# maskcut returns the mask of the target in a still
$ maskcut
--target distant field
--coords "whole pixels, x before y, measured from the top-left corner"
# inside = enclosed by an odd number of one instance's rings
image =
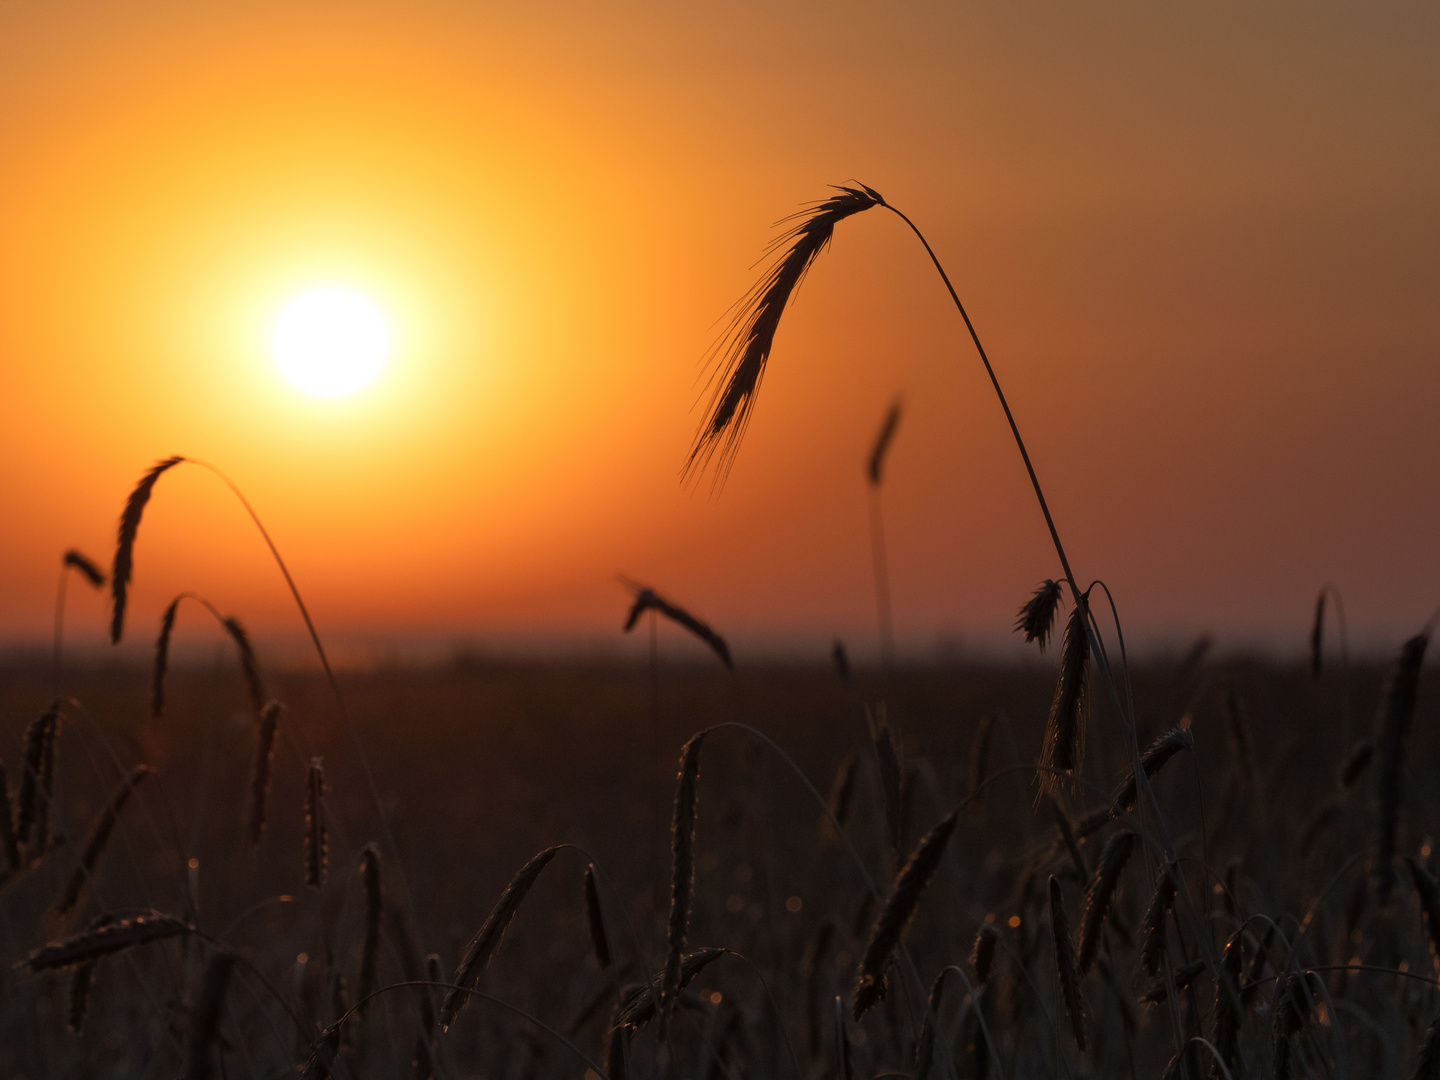
[[[561,850],[525,899],[479,987],[545,1021],[606,1070],[617,987],[662,966],[671,856],[668,836],[679,748],[693,732],[724,721],[752,724],[778,743],[824,796],[847,757],[855,764],[844,827],[883,896],[897,867],[866,710],[884,698],[902,778],[901,857],[987,777],[984,794],[961,807],[953,837],[909,927],[883,1003],[846,1029],[855,1077],[914,1073],[929,986],[946,964],[965,965],[986,917],[1000,931],[998,961],[979,1001],[996,1053],[988,1054],[973,999],[953,975],[941,993],[935,1075],[1159,1075],[1175,1052],[1177,1030],[1212,1041],[1222,992],[1208,969],[1171,1006],[1140,1003],[1155,979],[1136,972],[1141,924],[1162,852],[1142,829],[1083,991],[1087,1050],[1076,1048],[1059,991],[1044,882],[1055,874],[1079,936],[1085,888],[1048,800],[1037,805],[1033,770],[1055,681],[1051,661],[1024,668],[954,666],[859,672],[852,690],[829,668],[660,667],[653,686],[648,668],[529,664],[386,671],[341,677],[356,730],[346,733],[321,678],[281,675],[268,689],[283,702],[263,844],[252,848],[244,833],[259,721],[231,656],[170,673],[164,717],[149,720],[149,671],[73,672],[54,755],[53,846],[1,893],[0,1076],[174,1076],[185,1064],[207,958],[221,946],[242,956],[224,999],[215,1058],[230,1076],[288,1076],[356,997],[367,905],[357,865],[364,845],[378,843],[385,904],[376,986],[422,977],[425,953],[438,953],[445,982],[513,873],[547,844],[577,843],[595,859],[614,966],[599,970],[586,926],[580,854]],[[1187,716],[1195,746],[1157,771],[1154,785],[1194,913],[1161,925],[1171,976],[1223,948],[1244,918],[1267,914],[1242,933],[1237,1075],[1272,1075],[1277,977],[1298,966],[1364,965],[1432,976],[1431,950],[1410,869],[1400,861],[1388,908],[1376,898],[1376,766],[1340,796],[1335,773],[1356,740],[1372,737],[1387,671],[1291,668],[1241,661],[1149,666],[1131,673],[1141,748]],[[700,752],[691,945],[734,949],[695,977],[669,1035],[685,1076],[793,1076],[797,1062],[807,1077],[838,1075],[835,994],[847,1010],[876,907],[813,797],[782,759],[743,730],[712,732]],[[1285,990],[1306,1003],[1284,1044],[1295,1075],[1400,1075],[1436,1012],[1436,986],[1403,975],[1323,971]],[[579,1076],[587,1068],[563,1043],[501,1007],[477,999],[433,1045],[438,1076]],[[185,918],[222,942],[186,937],[136,947],[99,962],[81,1034],[65,1030],[73,976],[16,969],[30,950],[106,911],[120,916],[151,908]],[[1397,853],[1432,868],[1440,778],[1440,678],[1425,670],[1405,749]],[[347,1025],[333,1067],[337,1075],[404,1075],[424,1054],[422,989],[389,991]],[[1093,681],[1085,783],[1061,790],[1069,824],[1076,830],[1130,771],[1117,717]],[[79,907],[65,919],[45,912],[71,877],[86,830],[130,765],[155,768],[125,810]],[[17,799],[25,731],[51,697],[48,670],[0,673],[0,752]],[[312,755],[324,758],[330,872],[322,889],[304,887],[306,771]],[[655,1075],[652,1025],[628,1039],[628,1068]],[[1088,874],[1107,838],[1141,820],[1129,813],[1078,844]],[[391,849],[355,749],[363,745],[396,845]],[[976,741],[984,715],[994,718],[981,762]]]

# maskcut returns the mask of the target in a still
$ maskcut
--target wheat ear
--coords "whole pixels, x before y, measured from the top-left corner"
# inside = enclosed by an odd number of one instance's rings
[[[1213,1043],[1219,1060],[1229,1070],[1235,1066],[1242,1015],[1239,983],[1243,964],[1242,945],[1244,930],[1243,924],[1228,940],[1225,946],[1216,980],[1216,997],[1213,1012]]]
[[[1084,896],[1081,918],[1081,933],[1077,962],[1080,974],[1087,975],[1099,948],[1106,919],[1134,844],[1134,834],[1127,831],[1121,831],[1110,837],[1103,848],[1097,870]]]
[[[24,743],[22,772],[16,810],[15,831],[18,844],[27,848],[29,855],[30,842],[38,814],[45,763],[47,742],[52,741],[61,702],[57,700],[27,727]]]
[[[1042,752],[1039,786],[1041,796],[1050,794],[1058,787],[1060,774],[1076,771],[1082,763],[1087,689],[1087,671],[1091,654],[1086,623],[1087,604],[1083,593],[1070,613],[1063,639],[1058,678],[1047,721]]]
[[[267,806],[273,760],[273,753],[280,715],[284,708],[282,703],[272,700],[261,710],[258,732],[256,756],[252,773],[250,789],[250,810],[248,822],[248,837],[252,845],[259,845],[264,837],[267,820]]]
[[[1175,867],[1161,865],[1154,889],[1142,922],[1143,928],[1141,952],[1141,964],[1148,975],[1156,976],[1163,964],[1167,949],[1167,924],[1168,916],[1176,895]]]
[[[308,887],[318,889],[323,885],[328,867],[328,833],[325,804],[325,778],[322,758],[311,758],[307,776],[307,794],[305,808],[305,848],[304,852],[305,882]]]
[[[454,986],[445,996],[439,1019],[442,1030],[448,1030],[468,998],[467,990],[472,989],[497,950],[505,932],[539,874],[561,848],[557,845],[544,849],[527,862],[509,883],[494,907],[468,946],[452,981]]]
[[[1014,628],[1021,635],[1026,643],[1036,642],[1043,653],[1046,647],[1062,597],[1062,584],[1047,578],[1035,590],[1032,596],[1019,610]]]
[[[122,638],[129,585],[133,571],[133,549],[143,513],[156,482],[164,472],[185,460],[182,456],[173,456],[156,463],[139,481],[129,495],[119,523],[116,549],[111,577],[113,603],[110,635],[112,643],[117,644]]]
[[[56,916],[64,916],[74,909],[85,892],[104,853],[121,812],[138,785],[153,771],[149,766],[142,764],[135,767],[116,789],[91,826],[83,845],[80,860],[68,881],[67,886],[52,908]]]
[[[927,1080],[933,1064],[936,1035],[936,1025],[949,967],[941,969],[932,983],[928,997],[928,1004],[920,1037],[917,1044],[916,1061],[912,1074],[914,1080]]]
[[[361,853],[360,874],[365,896],[365,921],[357,988],[357,1009],[362,1015],[368,1009],[370,995],[376,990],[380,943],[381,922],[384,906],[378,845],[370,844]]]
[[[705,622],[678,605],[671,602],[649,588],[627,581],[634,594],[634,598],[623,627],[625,633],[631,631],[645,611],[653,610],[686,629],[707,645],[717,656],[728,670],[733,670],[733,662],[729,648],[724,638]]]
[[[1393,860],[1396,847],[1406,740],[1416,704],[1419,674],[1428,642],[1428,635],[1422,632],[1405,643],[1387,684],[1380,719],[1377,771],[1378,823],[1377,892],[1380,905],[1387,905],[1394,880]]]
[[[1194,735],[1188,727],[1177,726],[1155,740],[1146,748],[1141,758],[1141,764],[1147,779],[1153,778],[1168,761],[1182,750],[1194,748]],[[1137,786],[1133,770],[1113,795],[1110,817],[1118,817],[1132,809],[1135,805]]]
[[[885,968],[935,871],[957,822],[957,812],[953,812],[938,823],[921,841],[897,875],[868,940],[857,975],[857,985],[854,992],[853,1015],[857,1021],[882,998],[885,987]]]
[[[662,1032],[677,1001],[680,988],[682,954],[686,943],[694,884],[694,854],[698,789],[699,754],[706,732],[693,735],[682,749],[673,810],[671,898],[667,927],[666,960],[660,995]]]
[[[33,973],[58,968],[68,968],[143,944],[192,932],[193,928],[182,919],[156,912],[149,915],[123,920],[89,930],[66,939],[48,944],[33,952],[21,963]]]
[[[1086,1048],[1086,1040],[1080,982],[1060,885],[1056,876],[1050,875],[1048,885],[1052,934],[1062,1001],[1077,1048],[1083,1053]]]
[[[3,760],[0,760],[0,848],[3,852],[8,873],[18,873],[22,868],[22,860],[17,837],[9,786]]]
[[[627,989],[614,1023],[632,1029],[638,1029],[653,1020],[656,1015],[656,1004],[663,972],[649,981]],[[681,961],[679,987],[681,992],[706,967],[729,951],[722,948],[703,948],[684,956]]]
[[[999,933],[991,923],[983,923],[977,932],[969,958],[969,962],[974,973],[977,987],[983,987],[988,984],[993,972],[996,949],[999,939]]]

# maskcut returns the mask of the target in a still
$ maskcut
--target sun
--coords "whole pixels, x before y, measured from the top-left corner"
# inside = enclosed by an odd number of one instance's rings
[[[320,397],[334,398],[353,394],[371,383],[382,370],[390,349],[389,331],[381,311],[371,300],[353,289],[335,285],[313,288],[293,298],[280,313],[275,324],[272,339],[273,354],[281,371],[297,388]]]

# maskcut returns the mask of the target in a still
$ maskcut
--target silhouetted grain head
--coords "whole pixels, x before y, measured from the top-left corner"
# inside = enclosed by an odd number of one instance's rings
[[[282,702],[271,700],[261,711],[258,729],[256,756],[251,776],[249,812],[247,834],[252,845],[259,845],[264,837],[267,820],[267,807],[275,741],[278,730],[278,721],[284,708]]]
[[[362,852],[359,870],[365,897],[365,921],[357,988],[357,1009],[362,1013],[369,1008],[367,998],[376,990],[379,957],[381,921],[384,906],[379,851],[375,844],[369,844]]]
[[[29,848],[40,803],[47,744],[53,741],[55,727],[58,723],[60,701],[53,701],[48,709],[28,725],[23,745],[22,770],[16,810],[15,829],[18,844]]]
[[[1039,779],[1040,795],[1049,795],[1059,786],[1059,773],[1071,773],[1079,768],[1083,760],[1083,753],[1087,674],[1090,652],[1086,623],[1087,603],[1083,594],[1068,618],[1062,646],[1059,674],[1046,726]]]
[[[878,434],[867,464],[867,473],[869,484],[877,489],[882,484],[884,462],[897,431],[902,412],[902,403],[897,399],[888,410]]]
[[[1411,1080],[1440,1080],[1440,1015],[1436,1016],[1427,1029],[1416,1057],[1414,1068],[1411,1074]]]
[[[190,1028],[187,1040],[187,1060],[184,1080],[207,1080],[216,1075],[214,1067],[214,1048],[219,1038],[224,996],[236,958],[232,954],[221,951],[215,953],[207,966],[199,995],[192,1010]]]
[[[84,1022],[88,1012],[88,1004],[98,960],[92,960],[72,968],[69,991],[69,1005],[67,1019],[67,1028],[78,1035],[83,1029]],[[92,930],[103,928],[113,922],[113,915],[103,914],[92,921],[87,929]]]
[[[1079,977],[1060,885],[1056,876],[1050,875],[1048,883],[1050,918],[1062,1001],[1076,1046],[1083,1053],[1086,1048],[1083,1000],[1081,994]]]
[[[529,860],[512,879],[468,946],[451,981],[456,988],[447,992],[440,1013],[441,1030],[447,1030],[463,1007],[468,996],[464,991],[473,988],[498,949],[506,930],[540,873],[561,848],[557,845],[544,849]]]
[[[882,197],[870,187],[835,186],[836,194],[787,220],[795,223],[771,245],[767,253],[776,257],[755,287],[738,303],[730,326],[712,352],[711,398],[683,471],[684,476],[696,475],[716,459],[718,480],[728,471],[746,429],[779,323],[787,304],[811,265],[832,239],[834,228],[848,217],[885,203]]]
[[[99,568],[97,564],[76,549],[70,549],[63,555],[62,566],[74,568],[95,588],[102,588],[106,582],[108,576]]]
[[[626,632],[631,631],[645,610],[653,610],[690,632],[709,647],[729,670],[733,670],[733,663],[727,642],[707,624],[684,609],[668,601],[650,588],[627,582],[635,595],[624,626]]]
[[[1081,935],[1077,958],[1080,975],[1088,974],[1100,946],[1106,917],[1113,903],[1124,869],[1133,848],[1135,834],[1121,830],[1110,837],[1102,850],[1098,866],[1084,897],[1081,914]]]
[[[119,523],[117,542],[111,577],[113,605],[110,635],[112,643],[118,644],[122,637],[129,584],[133,573],[133,549],[143,513],[156,482],[164,472],[186,459],[179,456],[173,456],[155,464],[141,479],[129,495]]]
[[[1016,632],[1021,633],[1026,643],[1036,642],[1043,652],[1047,644],[1062,597],[1062,584],[1047,578],[1035,590],[1031,598],[1020,608],[1014,628]]]
[[[311,758],[307,776],[307,792],[305,808],[305,844],[304,857],[306,886],[318,889],[323,885],[328,867],[328,831],[325,802],[325,778],[322,758]]]
[[[241,663],[242,670],[252,702],[257,713],[262,712],[268,699],[260,674],[257,660],[247,634],[239,620],[233,616],[223,619],[223,626],[236,645]]]
[[[1388,903],[1394,880],[1394,863],[1401,800],[1405,745],[1415,708],[1419,675],[1428,642],[1428,635],[1423,633],[1406,641],[1387,683],[1378,720],[1378,757],[1376,783],[1378,808],[1377,897],[1382,907]]]
[[[1352,790],[1373,760],[1375,747],[1373,740],[1361,739],[1353,746],[1337,770],[1336,779],[1337,789],[1344,794]]]
[[[616,1018],[616,1025],[635,1030],[651,1022],[656,1016],[655,1007],[664,973],[659,977],[652,977],[648,982],[630,988],[624,993],[622,1004]],[[703,948],[684,956],[679,967],[679,991],[683,990],[705,967],[729,951],[722,948]]]
[[[32,863],[42,858],[51,847],[52,810],[56,767],[58,738],[61,722],[58,710],[45,730],[35,809],[35,821],[29,853]]]
[[[999,939],[999,933],[993,924],[987,922],[981,925],[976,935],[969,958],[969,962],[975,977],[977,987],[983,987],[988,983],[993,972],[996,949]]]
[[[694,885],[694,853],[698,791],[699,753],[706,734],[702,732],[693,736],[682,748],[674,804],[672,827],[672,869],[670,909],[667,924],[666,963],[661,986],[662,1031],[679,996],[682,955],[686,944]]]
[[[904,931],[914,914],[923,893],[935,871],[956,824],[956,811],[938,823],[921,841],[896,877],[867,943],[858,972],[857,984],[853,997],[853,1016],[857,1021],[878,1002],[883,991],[885,968]]]
[[[584,896],[587,919],[587,925],[597,966],[603,970],[611,965],[612,957],[597,885],[595,872],[593,864],[587,864],[584,876]]]
[[[160,632],[157,638],[152,673],[152,696],[151,717],[157,720],[164,714],[164,685],[168,667],[168,653],[179,604],[188,594],[182,594],[173,599],[163,613]]]
[[[74,910],[85,893],[103,855],[120,814],[136,787],[153,771],[149,766],[142,764],[135,767],[114,791],[108,802],[92,823],[82,847],[79,862],[71,875],[65,888],[53,906],[52,911],[56,917],[62,917]]]
[[[832,663],[840,680],[847,690],[852,689],[852,675],[850,662],[843,641],[837,638],[834,642],[831,653]]]
[[[1174,970],[1173,979],[1176,991],[1188,988],[1193,981],[1207,969],[1207,963],[1202,960],[1182,965]],[[1169,986],[1165,979],[1161,978],[1153,981],[1142,998],[1143,1002],[1150,1005],[1158,1005],[1168,1000]]]
[[[917,1046],[915,1067],[912,1072],[913,1080],[927,1080],[933,1064],[937,1022],[949,968],[945,966],[936,976],[930,988],[922,1030]]]
[[[1440,967],[1440,888],[1422,864],[1414,858],[1406,856],[1405,861],[1412,877],[1429,942],[1433,966]]]
[[[1194,748],[1194,735],[1188,727],[1177,726],[1155,740],[1144,751],[1141,762],[1146,777],[1151,778],[1174,756],[1182,750]],[[1118,817],[1134,808],[1137,794],[1137,781],[1133,771],[1117,789],[1112,799],[1111,816]]]
[[[28,955],[22,964],[33,973],[49,970],[69,968],[147,943],[190,933],[193,929],[188,923],[173,916],[154,912],[149,915],[114,922],[44,946]]]
[[[1312,680],[1318,681],[1322,673],[1324,622],[1326,603],[1326,590],[1322,588],[1317,597],[1310,637],[1310,672]]]
[[[1158,974],[1163,963],[1167,948],[1167,926],[1168,916],[1176,894],[1175,868],[1162,866],[1159,871],[1154,889],[1142,921],[1143,931],[1141,954],[1141,963],[1147,974],[1153,976]]]
[[[884,801],[884,808],[891,847],[898,851],[902,837],[902,809],[901,789],[902,773],[898,753],[888,719],[885,703],[881,702],[868,716],[870,731],[875,752]]]
[[[6,869],[10,873],[16,873],[22,868],[23,862],[16,830],[8,778],[3,760],[0,760],[0,849],[3,853]]]

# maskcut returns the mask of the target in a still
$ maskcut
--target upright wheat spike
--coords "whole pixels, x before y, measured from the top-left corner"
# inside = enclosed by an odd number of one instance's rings
[[[222,951],[216,953],[207,966],[200,993],[191,1014],[191,1024],[187,1042],[187,1058],[185,1080],[210,1080],[216,1074],[213,1065],[213,1049],[219,1040],[224,996],[236,959],[234,955]]]
[[[35,720],[28,726],[25,737],[22,769],[15,821],[15,831],[18,844],[30,848],[31,834],[34,829],[41,795],[47,743],[53,740],[54,729],[57,724],[60,703],[57,699]]]
[[[379,849],[375,844],[370,844],[362,851],[360,873],[366,901],[364,931],[356,995],[357,1011],[362,1015],[368,1009],[369,997],[376,990],[383,902]]]
[[[671,899],[667,929],[666,961],[660,996],[662,1032],[676,1003],[680,989],[682,954],[686,943],[694,884],[694,854],[698,784],[699,754],[706,732],[693,735],[682,749],[674,803],[672,831],[672,868]]]
[[[323,761],[317,757],[311,760],[307,777],[307,795],[305,811],[305,880],[308,887],[318,889],[323,885],[328,867],[328,833],[325,808],[325,781]]]
[[[186,459],[179,456],[173,456],[156,463],[141,479],[129,495],[119,523],[117,544],[111,577],[113,603],[110,633],[112,643],[118,644],[122,637],[129,585],[133,570],[133,549],[143,513],[156,482],[164,472]]]
[[[933,1064],[936,1035],[936,1024],[943,995],[946,977],[950,969],[947,965],[938,973],[931,986],[928,997],[928,1005],[916,1051],[916,1062],[912,1074],[914,1080],[927,1080]]]
[[[1048,884],[1051,925],[1062,1001],[1077,1048],[1082,1052],[1087,1048],[1079,977],[1060,885],[1056,876],[1050,875]]]
[[[259,845],[264,837],[267,819],[267,806],[275,740],[278,729],[278,720],[284,708],[282,703],[272,700],[261,710],[256,755],[250,786],[250,810],[248,822],[248,834],[251,845]]]
[[[452,981],[455,987],[447,992],[440,1013],[439,1021],[442,1030],[448,1030],[468,998],[467,990],[473,988],[498,948],[506,930],[540,873],[561,848],[557,845],[544,849],[527,862],[509,883],[494,907],[468,946]]]
[[[1397,838],[1405,744],[1416,703],[1419,674],[1428,642],[1428,635],[1422,632],[1405,643],[1387,684],[1381,711],[1378,738],[1377,790],[1379,835],[1376,868],[1378,876],[1377,896],[1381,906],[1387,905],[1394,880],[1394,857]]]
[[[56,916],[64,916],[74,909],[85,892],[103,855],[120,814],[136,787],[153,771],[149,766],[142,764],[136,766],[115,790],[106,806],[102,809],[91,826],[81,850],[80,860],[72,874],[65,889],[52,908]]]
[[[1073,608],[1067,624],[1062,645],[1059,673],[1045,731],[1039,779],[1039,796],[1049,795],[1058,787],[1060,774],[1077,771],[1082,763],[1086,704],[1087,676],[1090,648],[1086,624],[1087,604],[1082,595]]]
[[[885,987],[885,969],[929,882],[938,866],[957,821],[957,812],[953,812],[938,823],[921,841],[897,875],[868,940],[857,975],[857,984],[853,996],[853,1016],[857,1021],[882,998]]]

